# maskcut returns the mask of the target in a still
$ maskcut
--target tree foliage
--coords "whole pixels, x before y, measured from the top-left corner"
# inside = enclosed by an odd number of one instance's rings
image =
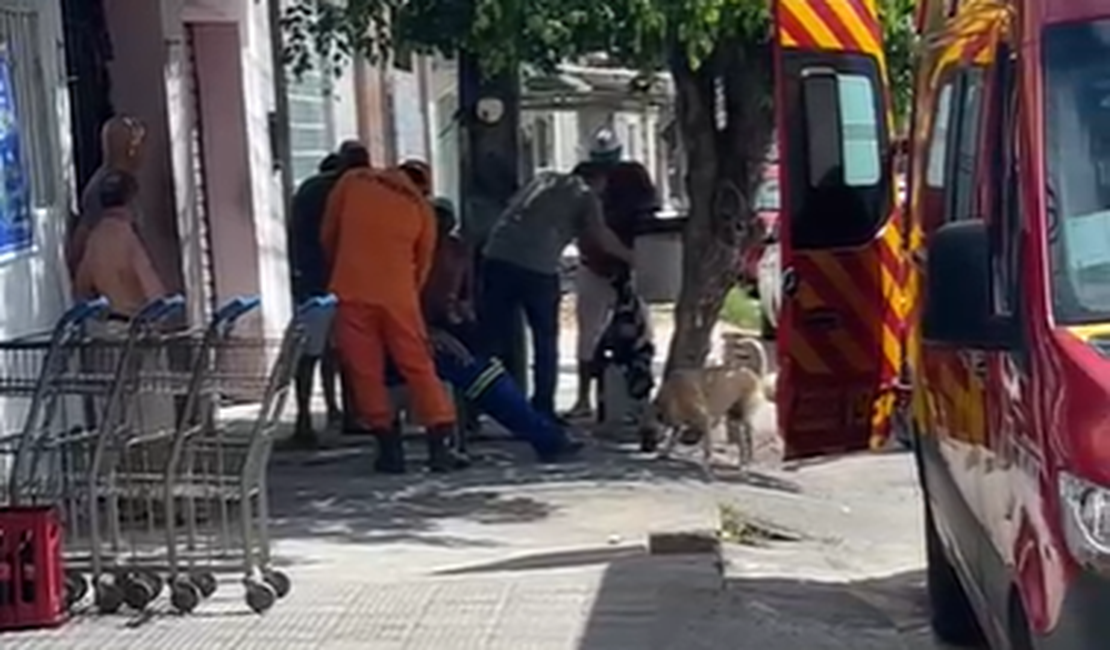
[[[673,55],[685,56],[694,69],[707,59],[721,42],[738,40],[749,43],[769,43],[770,27],[769,0],[345,0],[295,0],[285,12],[286,56],[297,74],[321,63],[339,68],[355,52],[376,60],[387,57],[399,43],[422,52],[453,54],[461,49],[479,56],[487,70],[495,73],[519,62],[549,69],[583,55],[605,52],[618,64],[644,70],[667,68]],[[912,84],[914,0],[879,0],[896,109],[904,115]]]
[[[763,39],[767,35],[768,9],[765,0],[349,0],[342,4],[326,0],[297,0],[286,10],[287,53],[296,71],[311,67],[320,53],[335,65],[356,51],[375,58],[385,56],[398,42],[425,51],[437,51],[450,54],[462,49],[478,55],[488,69],[495,72],[520,61],[548,68],[586,54],[605,52],[625,66],[647,69],[665,67],[672,47],[677,45],[695,64],[706,57],[724,37],[747,36]]]

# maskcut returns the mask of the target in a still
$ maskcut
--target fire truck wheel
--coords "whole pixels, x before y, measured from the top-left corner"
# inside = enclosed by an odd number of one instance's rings
[[[961,647],[974,646],[983,642],[983,636],[968,597],[953,566],[947,556],[936,528],[930,508],[926,501],[925,525],[926,529],[928,595],[932,612],[932,626],[935,633],[942,642]]]

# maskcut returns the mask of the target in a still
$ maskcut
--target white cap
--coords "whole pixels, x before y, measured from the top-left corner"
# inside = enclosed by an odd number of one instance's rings
[[[622,143],[616,134],[610,128],[603,127],[594,134],[590,147],[589,154],[590,159],[594,161],[605,162],[610,162],[619,160],[622,154]]]

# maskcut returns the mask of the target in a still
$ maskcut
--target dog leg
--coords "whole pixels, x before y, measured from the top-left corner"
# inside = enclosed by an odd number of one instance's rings
[[[754,428],[750,420],[746,418],[738,421],[738,429],[739,469],[745,470],[751,465],[754,460]]]
[[[713,439],[713,433],[715,429],[712,427],[704,433],[702,437],[702,461],[704,466],[707,471],[711,470],[713,455],[713,450],[714,446]]]
[[[658,446],[657,454],[657,458],[662,459],[669,459],[677,442],[679,433],[674,427],[666,427],[659,435],[662,440],[662,444]]]

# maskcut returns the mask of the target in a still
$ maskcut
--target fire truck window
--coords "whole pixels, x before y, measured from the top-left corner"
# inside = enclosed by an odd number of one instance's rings
[[[877,104],[873,86],[869,78],[861,75],[842,74],[837,76],[837,86],[839,103],[840,133],[843,148],[844,184],[850,187],[867,187],[876,185],[881,179],[881,166],[879,133],[880,125],[877,113]]]
[[[942,87],[937,99],[936,109],[933,118],[931,137],[929,143],[926,181],[928,188],[941,189],[945,187],[947,162],[948,143],[952,104],[953,84],[949,82]]]
[[[1074,23],[1047,28],[1044,39],[1045,91],[1045,156],[1048,210],[1050,253],[1054,311],[1058,322],[1069,324],[1110,321],[1110,72],[1105,64],[1110,55],[1110,20],[1090,23]]]
[[[946,221],[956,221],[972,218],[973,214],[977,165],[980,146],[979,131],[984,90],[984,76],[981,69],[969,69],[963,74],[956,111],[956,130],[949,130],[950,139],[948,145],[955,153],[952,172],[953,181],[950,190],[946,216]]]
[[[842,156],[840,134],[837,129],[829,128],[830,119],[836,124],[839,111],[838,85],[836,76],[831,74],[816,74],[805,79],[803,96],[806,126],[806,135],[809,181],[810,187],[818,187],[837,174],[840,168]]]
[[[798,165],[788,165],[789,219],[792,247],[799,249],[820,249],[859,246],[873,239],[888,217],[892,198],[890,155],[883,97],[879,91],[879,66],[872,57],[845,54],[834,58],[823,56],[816,66],[801,70],[799,104],[791,118],[791,131],[805,137],[795,139]]]

